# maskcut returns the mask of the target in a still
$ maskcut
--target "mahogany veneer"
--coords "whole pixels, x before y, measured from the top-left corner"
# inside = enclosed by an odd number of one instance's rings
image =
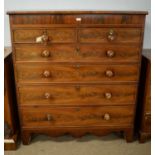
[[[127,12],[119,11],[115,12],[109,11],[46,11],[24,12],[8,12],[10,19],[14,63],[17,95],[22,134],[22,139],[24,144],[29,144],[32,133],[42,133],[54,136],[58,136],[67,133],[77,137],[81,136],[87,133],[91,133],[97,135],[104,135],[113,132],[123,131],[128,143],[133,140],[133,132],[137,93],[137,89],[139,81],[139,72],[141,64],[141,55],[143,40],[145,18],[146,12]]]

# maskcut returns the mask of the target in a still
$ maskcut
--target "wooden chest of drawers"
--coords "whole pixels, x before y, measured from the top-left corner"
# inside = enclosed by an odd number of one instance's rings
[[[23,144],[29,144],[32,133],[42,133],[56,136],[68,133],[74,136],[81,136],[88,132],[96,135],[103,135],[112,132],[123,131],[127,141],[132,141],[133,137],[134,120],[135,114],[137,91],[139,80],[139,72],[141,64],[141,53],[143,42],[144,25],[146,12],[133,12],[87,11],[47,11],[39,12],[8,12],[10,19],[14,63],[16,84],[16,89],[18,100],[18,105],[22,135]]]

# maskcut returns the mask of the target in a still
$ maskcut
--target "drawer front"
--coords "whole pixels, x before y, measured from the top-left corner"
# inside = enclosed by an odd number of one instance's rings
[[[54,28],[52,29],[44,30],[40,29],[36,30],[38,29],[18,29],[13,31],[13,41],[18,43],[41,43],[45,42],[52,43],[72,43],[76,41],[76,33],[75,29],[69,28]]]
[[[131,125],[133,122],[134,106],[130,105],[132,106],[115,106],[95,107],[58,107],[52,108],[50,107],[46,108],[42,107],[28,108],[21,108],[20,110],[22,122],[22,126],[25,127],[45,127],[63,126],[83,126],[81,127],[88,126],[112,126],[123,125],[121,126]]]
[[[82,62],[129,62],[138,62],[139,60],[140,54],[140,50],[138,46],[130,45],[132,46],[114,45],[101,45],[103,44],[81,45],[77,46],[74,44],[64,45],[66,44],[56,45],[55,44],[46,46],[41,45],[21,44],[16,44],[15,47],[15,57],[17,61],[41,61],[62,62],[69,62],[73,61]]]
[[[33,15],[29,14],[31,15],[14,15],[13,18],[12,22],[16,25],[21,24],[23,25],[28,24],[66,24],[76,24],[78,22],[77,18],[81,18],[80,23],[81,24],[120,24],[124,25],[129,24],[141,24],[142,26],[145,16],[143,15],[117,15],[105,14],[107,15],[101,14],[90,14],[92,15],[86,14],[77,14],[73,15],[69,14],[68,15],[62,14],[63,15],[58,14],[52,15],[53,14],[42,15],[44,14],[37,15]]]
[[[61,65],[57,64],[45,63],[17,63],[16,66],[17,78],[18,82],[35,82],[33,83],[40,82],[106,82],[129,81],[136,81],[138,80],[139,66],[138,64],[128,65],[91,65],[73,64],[67,64]]]
[[[48,86],[23,86],[18,88],[19,92],[19,98],[20,102],[18,102],[22,105],[120,105],[135,104],[135,98],[136,90],[137,86],[135,85],[63,85],[59,86],[61,85],[54,86],[56,85],[52,85]]]
[[[79,42],[84,43],[112,43],[110,42],[117,43],[140,43],[141,39],[141,29],[135,28],[111,28],[113,29],[107,28],[88,28],[86,29],[80,29],[79,32]]]

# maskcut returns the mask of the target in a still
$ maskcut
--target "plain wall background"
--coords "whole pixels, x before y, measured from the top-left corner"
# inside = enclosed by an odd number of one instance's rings
[[[7,46],[11,46],[10,35],[9,23],[9,19],[7,15],[6,14],[7,11],[24,10],[110,10],[115,11],[119,10],[130,11],[147,11],[150,13],[149,14],[146,18],[145,32],[144,37],[144,48],[151,48],[151,0],[103,0],[5,0],[5,19],[4,24],[5,28],[4,45]]]

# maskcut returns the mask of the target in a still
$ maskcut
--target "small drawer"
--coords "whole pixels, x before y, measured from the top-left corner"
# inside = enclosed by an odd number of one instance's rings
[[[80,45],[70,44],[67,45],[63,44],[59,45],[55,44],[46,46],[46,47],[41,45],[21,44],[16,44],[14,50],[15,48],[15,60],[20,61],[42,61],[63,62],[112,62],[138,62],[140,58],[140,51],[139,46],[133,45],[129,46],[117,45],[112,45],[94,44],[90,45],[84,44]]]
[[[44,86],[22,86],[18,88],[19,94],[20,105],[122,105],[135,104],[135,98],[136,90],[137,86],[135,85],[78,85],[80,84],[72,85],[62,85],[62,83],[60,87],[60,85],[54,86],[56,85]]]
[[[41,127],[48,127],[53,128],[51,127],[76,126],[80,126],[84,127],[93,126],[121,126],[128,126],[132,124],[133,122],[134,106],[130,105],[132,106],[120,106],[90,107],[46,107],[48,108],[42,107],[37,107],[33,108],[28,107],[20,108],[21,118],[21,122],[23,127],[32,127],[36,128]]]
[[[97,83],[104,82],[129,82],[133,81],[135,82],[138,80],[139,66],[138,64],[122,65],[87,65],[78,63],[70,64],[65,64],[61,65],[61,64],[41,63],[17,63],[16,66],[17,78],[18,82],[24,83],[28,83],[47,82],[55,83],[56,82],[60,83],[63,82],[92,82],[90,83],[99,82]]]
[[[37,43],[41,44],[56,43],[71,43],[76,42],[76,33],[75,29],[69,28],[54,28],[52,29],[45,30],[39,29],[18,29],[13,31],[13,41],[16,43]]]
[[[79,42],[84,43],[141,43],[141,29],[135,28],[88,28],[86,29],[84,28],[79,30]]]

